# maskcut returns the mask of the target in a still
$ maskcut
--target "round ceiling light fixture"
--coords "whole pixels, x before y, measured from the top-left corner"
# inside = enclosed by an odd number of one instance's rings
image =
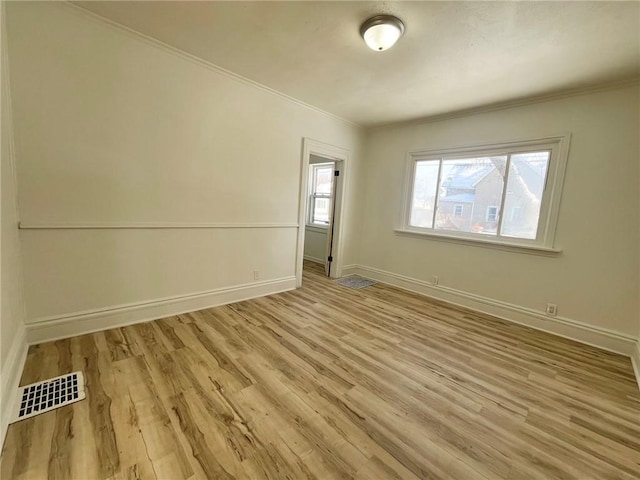
[[[395,44],[398,39],[404,34],[405,27],[402,21],[396,17],[389,15],[378,15],[368,19],[361,25],[360,32],[367,45],[373,50],[378,51],[382,51],[386,50]]]

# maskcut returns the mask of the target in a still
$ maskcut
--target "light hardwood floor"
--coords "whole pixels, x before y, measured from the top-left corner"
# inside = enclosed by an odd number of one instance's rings
[[[233,479],[263,478],[452,479],[640,479],[640,397],[629,359],[557,337],[382,285],[356,290],[347,289],[322,276],[314,264],[306,264],[303,289],[179,316],[30,347],[22,384],[81,369],[87,380],[87,400],[11,425],[1,460],[2,479]]]

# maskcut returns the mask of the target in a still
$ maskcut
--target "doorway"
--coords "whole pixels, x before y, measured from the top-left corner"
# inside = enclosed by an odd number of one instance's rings
[[[334,226],[335,189],[336,171],[339,175],[339,170],[336,169],[336,162],[329,159],[311,154],[308,169],[308,190],[307,213],[305,225],[304,252],[303,259],[323,265],[326,276],[330,276],[333,259],[332,254]]]
[[[303,261],[306,259],[322,265],[327,276],[337,278],[341,276],[342,262],[342,228],[344,188],[348,165],[348,151],[334,146],[304,138],[301,175],[298,240],[298,250],[296,264],[296,283],[299,288],[302,284]]]

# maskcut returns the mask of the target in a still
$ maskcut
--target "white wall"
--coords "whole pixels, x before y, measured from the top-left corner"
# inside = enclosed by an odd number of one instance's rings
[[[6,44],[4,22],[4,3],[0,8],[0,24],[2,24],[1,40],[2,61],[0,69],[1,97],[1,138],[0,165],[1,188],[0,282],[0,377],[0,450],[3,443],[13,399],[22,369],[23,360],[26,353],[26,342],[24,324],[24,306],[23,299],[20,248],[17,224],[17,213],[15,181],[11,142],[12,138],[11,110],[7,72]]]
[[[441,285],[472,294],[540,312],[544,311],[546,303],[557,303],[560,317],[634,337],[638,335],[639,301],[639,220],[638,189],[639,167],[639,87],[628,87],[429,123],[372,130],[368,135],[366,153],[365,195],[358,264],[424,281],[438,275]],[[432,239],[412,238],[395,234],[393,228],[399,226],[406,155],[411,150],[422,150],[532,138],[571,131],[572,137],[555,245],[564,251],[556,259],[446,242]]]
[[[27,320],[29,324],[66,318],[72,315],[254,283],[254,270],[259,270],[260,282],[292,278],[294,271],[302,138],[308,137],[351,150],[354,176],[358,174],[362,133],[358,127],[227,74],[106,23],[66,4],[11,3],[7,8],[21,222],[26,226],[92,224],[130,226],[161,223],[234,224],[247,228],[108,229],[21,229],[26,287]],[[348,184],[346,206],[345,259],[353,258],[352,234],[357,226],[353,220],[355,186]],[[268,229],[254,224],[272,224]]]
[[[319,262],[324,263],[324,258],[326,255],[327,230],[313,226],[307,226],[305,230],[304,253],[304,257],[307,259]]]

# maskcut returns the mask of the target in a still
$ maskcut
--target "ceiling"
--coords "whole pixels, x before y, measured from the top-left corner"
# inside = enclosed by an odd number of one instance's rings
[[[635,78],[640,75],[640,2],[473,2],[191,2],[187,1],[139,2],[73,2],[105,17],[245,77],[326,111],[365,126],[394,123],[498,103]],[[369,50],[359,35],[359,27],[366,18],[379,13],[391,13],[402,19],[406,26],[406,33],[392,49],[382,52]]]

